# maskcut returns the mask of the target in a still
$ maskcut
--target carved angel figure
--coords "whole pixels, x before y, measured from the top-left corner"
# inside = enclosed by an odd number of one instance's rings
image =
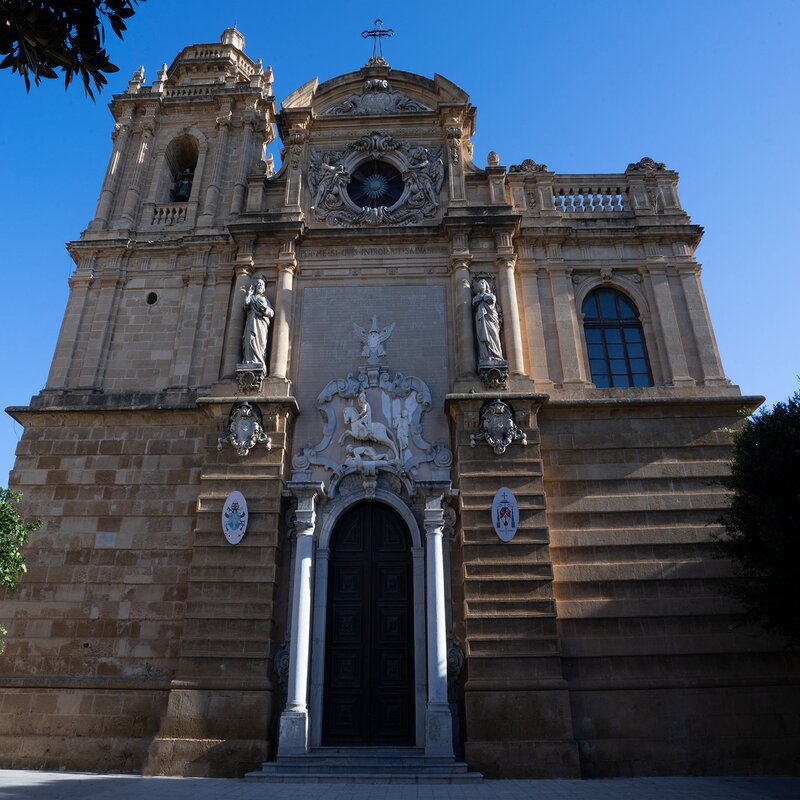
[[[412,207],[437,207],[439,203],[439,195],[443,181],[444,173],[443,163],[441,158],[431,160],[428,148],[421,147],[414,150],[412,154],[412,161],[403,177],[409,188],[409,196],[408,205]]]
[[[323,154],[321,158],[312,152],[311,161],[310,181],[314,195],[312,203],[312,207],[316,209],[322,208],[330,210],[340,207],[344,201],[344,195],[350,179],[350,173],[339,163],[340,153],[330,151]]]
[[[396,323],[392,323],[381,330],[378,329],[377,316],[373,315],[371,327],[369,332],[354,322],[353,325],[355,331],[364,344],[361,355],[368,359],[368,364],[375,366],[379,364],[378,359],[384,357],[386,353],[383,343],[392,335]]]

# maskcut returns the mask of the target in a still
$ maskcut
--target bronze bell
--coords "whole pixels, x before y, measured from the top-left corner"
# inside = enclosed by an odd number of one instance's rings
[[[190,196],[193,176],[193,169],[187,168],[178,173],[175,182],[175,187],[172,193],[172,198],[174,202],[187,202]]]

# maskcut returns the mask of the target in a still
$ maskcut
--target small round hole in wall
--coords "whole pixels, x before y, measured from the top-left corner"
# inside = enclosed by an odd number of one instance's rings
[[[148,305],[154,305],[158,299],[158,295],[154,292],[149,292],[146,297],[146,301]]]

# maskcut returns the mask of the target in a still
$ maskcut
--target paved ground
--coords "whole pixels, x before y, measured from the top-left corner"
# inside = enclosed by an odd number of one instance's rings
[[[587,780],[526,780],[486,781],[472,785],[401,785],[253,783],[232,779],[199,779],[42,772],[17,770],[0,770],[0,800],[131,800],[142,798],[151,800],[333,800],[800,800],[800,778],[779,777],[759,778],[736,777],[680,778],[650,778]]]

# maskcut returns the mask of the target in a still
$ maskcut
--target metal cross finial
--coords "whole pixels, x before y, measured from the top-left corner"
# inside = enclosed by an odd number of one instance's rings
[[[382,54],[382,38],[387,37],[391,37],[394,33],[393,29],[383,29],[381,18],[374,20],[375,29],[370,30],[364,30],[361,34],[362,38],[373,38],[373,53],[369,63],[385,63]]]

